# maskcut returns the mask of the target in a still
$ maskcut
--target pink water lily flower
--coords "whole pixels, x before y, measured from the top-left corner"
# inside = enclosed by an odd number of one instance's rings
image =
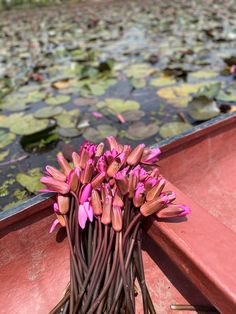
[[[155,148],[153,149],[149,148],[145,148],[145,149],[142,156],[141,161],[141,163],[149,165],[157,164],[156,163],[158,160],[158,158],[161,152],[159,148]]]
[[[78,213],[78,221],[81,228],[84,229],[87,221],[87,219],[89,219],[91,223],[93,220],[93,210],[91,205],[90,202],[85,202],[84,204],[80,204],[79,206]]]

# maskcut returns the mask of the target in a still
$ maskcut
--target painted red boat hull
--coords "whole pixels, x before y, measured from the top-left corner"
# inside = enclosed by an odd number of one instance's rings
[[[144,237],[143,246],[143,253],[146,278],[157,313],[174,313],[170,308],[170,304],[215,305],[224,314],[236,313],[235,300],[235,273],[230,273],[236,264],[236,253],[234,248],[235,232],[233,220],[236,216],[232,209],[232,201],[236,197],[233,189],[236,184],[235,167],[233,163],[233,157],[236,152],[234,145],[236,137],[236,116],[231,116],[226,119],[183,135],[162,145],[163,155],[161,162],[161,171],[170,182],[169,187],[177,192],[178,199],[191,207],[192,213],[187,220],[173,222],[159,221],[154,217],[147,219],[145,226],[147,233]],[[54,217],[52,209],[53,199],[39,196],[27,206],[4,213],[0,221],[0,272],[1,292],[0,297],[1,313],[21,314],[35,314],[47,313],[61,298],[69,280],[69,257],[67,241],[63,228],[52,234],[48,232]],[[136,313],[143,313],[141,301],[138,296]],[[218,203],[218,192],[222,197]],[[195,313],[186,311],[176,313]],[[216,166],[219,170],[212,173]],[[222,149],[223,145],[226,154]]]

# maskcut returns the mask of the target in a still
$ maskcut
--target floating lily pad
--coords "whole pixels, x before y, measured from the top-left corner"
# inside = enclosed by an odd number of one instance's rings
[[[5,132],[0,130],[0,148],[2,148],[10,144],[15,140],[16,136],[14,133],[9,133],[11,132],[7,133]]]
[[[176,80],[172,77],[170,76],[164,75],[162,76],[161,76],[153,80],[152,80],[150,84],[153,86],[157,87],[161,87],[171,85],[176,84]]]
[[[142,78],[147,77],[155,72],[156,70],[149,65],[145,63],[142,63],[138,64],[134,64],[129,67],[128,68],[125,72],[128,77],[130,77],[138,79]]]
[[[135,89],[144,88],[146,85],[146,80],[141,78],[139,79],[133,78],[131,81],[132,84]]]
[[[138,121],[143,117],[145,116],[145,112],[141,110],[132,110],[128,111],[125,111],[123,114],[124,117],[127,122]]]
[[[7,151],[0,152],[0,161],[4,160],[6,156],[7,157],[9,154],[9,150],[5,150]]]
[[[208,98],[204,96],[200,96],[192,99],[188,105],[188,112],[191,117],[197,121],[202,121],[210,119],[220,114],[220,110],[217,105],[215,101]]]
[[[52,83],[52,87],[56,89],[66,89],[70,86],[70,82],[71,83],[69,79],[62,79],[64,80],[59,80]]]
[[[45,119],[35,119],[32,114],[30,114],[28,115],[22,116],[21,118],[16,120],[14,124],[10,126],[10,131],[16,134],[21,135],[28,135],[32,134],[45,130],[49,125],[49,120]]]
[[[50,118],[55,116],[59,114],[63,111],[62,107],[58,107],[60,106],[56,107],[45,107],[41,108],[34,112],[33,116],[38,119],[46,118]]]
[[[193,80],[194,79],[209,79],[214,78],[220,75],[218,74],[220,73],[210,70],[198,70],[200,71],[193,72],[188,75],[188,78]]]
[[[167,123],[162,126],[161,127],[159,132],[161,137],[165,139],[166,138],[174,136],[181,133],[186,130],[190,129],[192,127],[190,124],[182,122],[169,122],[171,123]]]
[[[220,91],[220,92],[217,97],[217,99],[222,101],[229,102],[236,102],[236,91],[234,90],[229,90],[225,92],[224,91]]]
[[[56,129],[56,131],[60,136],[70,138],[76,137],[81,135],[82,133],[82,131],[75,128],[60,128]]]
[[[192,84],[184,83],[178,86],[170,87],[163,88],[157,91],[157,95],[167,100],[167,101],[175,106],[180,107],[186,107],[191,99],[191,95],[197,93],[199,89],[205,86],[210,86],[211,84],[215,84],[215,82],[210,83],[208,82],[203,82],[205,83],[200,83]]]
[[[58,95],[56,96],[50,97],[45,100],[46,104],[50,105],[51,106],[55,106],[63,104],[69,102],[71,98],[69,96],[65,95]]]
[[[69,111],[63,110],[59,115],[55,116],[55,120],[56,120],[59,127],[64,128],[75,128],[78,121],[78,118],[80,113],[79,109],[74,109]]]
[[[221,82],[218,82],[208,85],[202,87],[197,91],[196,96],[205,96],[210,99],[216,98],[220,91],[221,85],[222,85]]]
[[[40,173],[38,168],[34,168],[36,169],[31,169],[31,170],[28,174],[22,173],[18,173],[16,176],[16,181],[28,191],[31,193],[37,193],[39,190],[44,188],[44,186],[40,183],[40,179],[42,176]]]
[[[15,114],[11,114],[8,116],[0,116],[0,127],[7,128],[9,128],[16,123],[17,123],[18,120],[22,119],[22,118],[24,115],[24,113],[13,113]]]
[[[116,136],[118,132],[115,128],[109,125],[102,125],[104,124],[100,125],[96,128],[92,128],[92,127],[87,128],[83,134],[83,137],[89,141],[97,143],[105,139],[105,137],[110,135],[112,136]]]
[[[155,123],[150,123],[146,124],[143,122],[137,122],[129,126],[126,133],[126,137],[132,140],[142,140],[150,137],[156,134],[159,130],[159,126]]]
[[[105,99],[105,105],[103,105],[108,107],[108,108],[116,113],[122,113],[126,111],[134,110],[138,110],[140,108],[140,104],[138,102],[131,100],[124,101],[124,100],[116,98],[109,98]],[[101,107],[101,102],[99,105],[99,103],[97,105],[100,109]]]

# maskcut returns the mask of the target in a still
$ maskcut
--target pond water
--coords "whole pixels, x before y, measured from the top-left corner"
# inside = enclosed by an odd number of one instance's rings
[[[55,158],[57,152],[62,151],[68,156],[73,149],[77,149],[85,139],[98,142],[108,135],[114,135],[123,143],[134,145],[142,142],[151,145],[222,113],[235,110],[236,93],[235,86],[236,62],[236,25],[233,1],[222,2],[214,1],[182,1],[175,3],[168,1],[92,1],[32,9],[0,12],[0,204],[1,210],[11,207],[36,194],[40,187],[39,178],[46,163],[56,165]]]

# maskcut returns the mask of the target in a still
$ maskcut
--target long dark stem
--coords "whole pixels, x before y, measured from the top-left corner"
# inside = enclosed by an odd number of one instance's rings
[[[90,309],[87,313],[88,314],[92,314],[96,310],[100,303],[103,298],[107,292],[107,291],[109,288],[111,283],[114,276],[114,274],[118,260],[119,241],[119,237],[117,233],[116,235],[116,242],[115,247],[114,258],[111,271],[109,276],[101,292],[97,298],[94,302]]]
[[[128,284],[127,277],[126,275],[124,262],[123,249],[122,232],[119,232],[119,257],[121,272],[123,283],[124,290],[126,299],[127,306],[129,311],[131,314],[135,312],[130,296],[130,288]]]

